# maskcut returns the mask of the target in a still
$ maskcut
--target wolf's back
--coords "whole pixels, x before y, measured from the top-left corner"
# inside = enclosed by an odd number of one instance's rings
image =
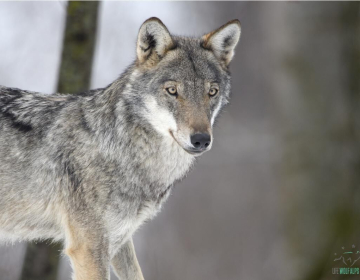
[[[66,105],[66,98],[59,96],[48,95],[4,87],[0,87],[0,214],[0,239],[10,240],[16,238],[15,234],[10,234],[11,238],[7,238],[7,229],[19,233],[19,236],[25,237],[29,227],[42,225],[43,232],[48,233],[56,231],[55,226],[47,220],[48,210],[47,202],[55,195],[51,190],[52,178],[51,174],[46,175],[45,169],[49,167],[48,155],[50,147],[47,139],[56,119],[60,112]],[[38,236],[42,232],[37,232]]]

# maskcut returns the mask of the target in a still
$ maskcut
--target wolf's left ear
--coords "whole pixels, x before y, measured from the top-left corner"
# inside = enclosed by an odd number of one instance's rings
[[[162,23],[160,19],[153,17],[145,21],[140,28],[138,35],[137,42],[137,57],[139,62],[143,63],[148,60],[151,64],[157,64],[155,63],[164,56],[168,50],[173,48],[174,44],[170,34],[166,26]]]
[[[241,30],[240,20],[235,19],[227,23],[216,30],[211,32],[207,34],[202,37],[202,46],[207,49],[212,50],[215,55],[221,62],[223,66],[227,67],[232,59],[234,54],[234,50],[240,38]]]

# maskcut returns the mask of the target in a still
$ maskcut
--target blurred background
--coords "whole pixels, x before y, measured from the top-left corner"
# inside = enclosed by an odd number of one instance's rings
[[[309,279],[359,279],[360,275],[337,274],[335,268],[350,267],[349,262],[333,261],[347,251],[353,251],[352,262],[357,259],[356,253],[360,248],[360,2],[102,2],[98,8],[98,24],[91,78],[91,88],[104,87],[113,81],[135,58],[135,47],[137,32],[142,22],[152,16],[159,17],[173,34],[199,36],[217,28],[231,19],[238,18],[242,24],[242,33],[235,57],[231,65],[233,84],[231,105],[224,112],[214,131],[215,137],[213,149],[200,158],[192,173],[176,187],[160,214],[136,233],[134,240],[139,261],[146,280],[248,280],[267,279],[272,280]],[[67,2],[0,2],[0,85],[48,93],[56,92],[59,73],[67,9]],[[27,245],[23,243],[0,245],[0,280],[26,279],[26,275],[21,276]],[[71,271],[66,257],[61,257],[57,275],[58,280],[70,279]],[[360,259],[350,268],[360,268]]]

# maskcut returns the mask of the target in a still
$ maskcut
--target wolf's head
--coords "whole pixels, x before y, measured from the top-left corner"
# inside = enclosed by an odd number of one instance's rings
[[[139,31],[137,42],[137,57],[136,66],[131,76],[131,85],[136,92],[141,93],[141,102],[143,106],[142,117],[158,132],[164,136],[172,138],[187,152],[194,155],[198,155],[210,149],[212,145],[212,127],[216,118],[224,105],[228,103],[230,91],[230,75],[228,67],[233,57],[235,48],[240,38],[240,22],[236,20],[231,21],[217,29],[199,38],[192,38],[172,36],[164,24],[158,18],[151,18],[143,23]]]

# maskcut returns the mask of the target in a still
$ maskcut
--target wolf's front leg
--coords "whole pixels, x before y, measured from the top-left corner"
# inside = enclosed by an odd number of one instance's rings
[[[74,273],[73,274],[73,280],[110,280],[110,269],[109,246],[108,240],[104,236],[100,230],[95,227],[89,228],[78,227],[72,223],[68,223],[66,230],[66,245],[65,252],[70,258]]]
[[[118,277],[122,280],[144,280],[144,278],[136,256],[134,246],[131,238],[128,242],[123,245],[111,261],[114,271]]]

